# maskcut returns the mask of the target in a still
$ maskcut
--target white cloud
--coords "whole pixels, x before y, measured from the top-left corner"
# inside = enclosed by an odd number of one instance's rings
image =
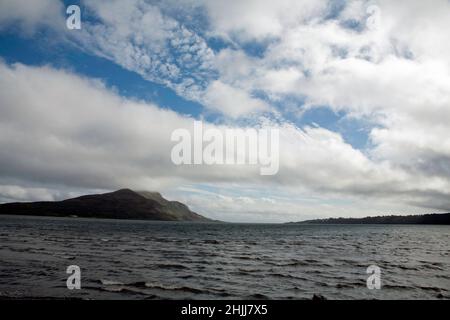
[[[251,97],[246,91],[232,87],[219,81],[214,81],[207,89],[205,95],[202,100],[203,100],[207,108],[235,118],[251,114],[252,113],[264,111],[269,111],[270,107],[263,101],[257,98]]]
[[[16,23],[20,24],[20,30],[28,34],[32,34],[41,26],[50,26],[54,28],[65,28],[65,22],[62,18],[63,6],[59,1],[49,0],[30,1],[24,0],[2,0],[0,3],[0,29],[10,26]]]
[[[52,193],[47,189],[43,188],[29,188],[12,185],[0,185],[0,200],[5,201],[28,201],[32,200],[37,201],[53,201],[54,197]]]
[[[262,58],[250,58],[240,50],[224,51],[219,56],[232,67],[227,68],[227,63],[220,69],[222,78],[228,82],[251,91],[261,90],[274,100],[283,102],[283,97],[296,96],[307,103],[302,108],[326,105],[337,111],[343,111],[356,119],[368,120],[375,126],[369,136],[374,147],[367,151],[371,158],[384,163],[394,172],[406,174],[404,178],[396,177],[405,184],[398,189],[419,189],[422,196],[412,191],[410,201],[432,206],[433,201],[424,194],[428,188],[435,190],[436,194],[449,194],[449,136],[448,123],[450,115],[450,79],[448,34],[442,31],[450,28],[450,5],[448,1],[437,0],[431,2],[415,1],[401,2],[384,1],[372,2],[368,1],[348,2],[336,19],[322,20],[319,15],[307,22],[301,21],[285,28],[283,33],[272,32],[278,40],[270,43]],[[375,29],[367,29],[368,7],[375,4],[380,8],[380,20]],[[350,29],[343,23],[351,18],[360,24],[359,29]],[[437,208],[449,208],[448,204],[443,204],[441,196],[433,198]],[[252,34],[252,25],[248,27],[244,34]],[[225,30],[231,38],[233,30]],[[397,189],[393,181],[389,189]],[[415,175],[415,182],[406,177]],[[424,183],[421,188],[417,185],[420,180]],[[246,26],[243,18],[239,26]],[[307,163],[307,167],[314,168],[314,164]],[[331,173],[336,178],[340,171]],[[277,17],[274,9],[272,17]],[[373,193],[377,188],[369,188]],[[347,154],[349,160],[354,156]],[[369,172],[365,177],[371,179]]]
[[[235,0],[219,0],[217,1],[203,1],[208,11],[210,20],[213,27],[213,32],[220,35],[245,41],[255,40],[263,40],[268,37],[279,37],[286,29],[293,25],[306,22],[319,15],[326,9],[327,1],[317,0],[280,0],[276,1],[266,0],[249,0],[245,1]]]
[[[165,85],[187,99],[198,101],[213,75],[212,61],[214,57],[214,53],[207,45],[204,39],[173,18],[163,14],[158,6],[147,1],[142,0],[110,1],[99,1],[85,0],[84,3],[87,7],[96,17],[98,21],[84,23],[82,33],[75,33],[75,40],[89,52],[102,56],[118,64],[126,69],[133,71],[139,74],[145,79]]]
[[[295,190],[273,186],[265,192],[266,196],[261,196],[261,190],[256,186],[252,189],[239,187],[234,184],[220,185],[220,187],[209,185],[198,188],[193,187],[189,188],[184,187],[168,193],[169,197],[180,200],[199,212],[203,212],[212,218],[220,220],[226,217],[227,221],[242,222],[272,222],[277,223],[282,222],[315,219],[319,216],[328,217],[356,217],[394,213],[399,214],[419,214],[424,212],[424,208],[418,208],[413,205],[406,205],[393,199],[385,199],[381,202],[372,202],[368,205],[367,199],[355,198],[343,198],[342,195],[322,194],[312,193],[305,190]],[[212,190],[205,192],[204,187]]]

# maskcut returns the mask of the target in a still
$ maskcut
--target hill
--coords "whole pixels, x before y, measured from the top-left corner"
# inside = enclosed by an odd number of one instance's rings
[[[87,195],[61,201],[47,202],[12,203],[0,204],[0,214],[17,215],[45,216],[68,217],[72,216],[94,218],[125,219],[172,221],[212,221],[192,211],[185,205],[176,201],[169,201],[163,198],[160,193],[152,192],[138,192],[128,189],[122,189],[111,193]]]

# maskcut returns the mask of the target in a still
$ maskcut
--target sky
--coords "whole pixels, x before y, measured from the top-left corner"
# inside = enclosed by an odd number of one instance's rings
[[[182,201],[195,211],[213,219],[237,222],[281,222],[330,217],[357,217],[391,214],[416,214],[450,211],[450,27],[450,0],[371,1],[359,0],[176,0],[155,1],[139,0],[91,0],[71,1],[49,0],[0,0],[0,202],[48,200],[59,200],[88,193],[107,192],[122,188],[159,191],[168,199]],[[207,128],[276,128],[280,131],[279,170],[276,175],[264,176],[252,165],[175,165],[171,160],[171,133],[178,128],[192,128],[195,120],[201,120]],[[73,3],[81,8],[81,29],[68,30],[66,8]]]

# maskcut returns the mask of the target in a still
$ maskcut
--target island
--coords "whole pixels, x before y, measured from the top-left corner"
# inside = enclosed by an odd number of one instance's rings
[[[95,218],[118,219],[151,220],[166,221],[197,221],[204,222],[213,221],[192,211],[182,202],[165,200],[159,192],[138,191],[134,191],[130,189],[122,189],[114,192],[99,194],[86,195],[61,201],[29,202],[21,202],[0,204],[0,214],[5,215],[51,216],[58,217],[72,217]]]

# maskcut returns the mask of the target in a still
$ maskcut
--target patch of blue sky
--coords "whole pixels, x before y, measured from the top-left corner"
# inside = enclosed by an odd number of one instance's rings
[[[222,38],[221,37],[211,36],[213,37],[209,37],[206,39],[205,40],[209,47],[210,48],[216,53],[220,52],[222,50],[230,47],[230,43]]]
[[[264,55],[269,45],[273,43],[274,39],[266,39],[262,41],[250,41],[243,43],[240,45],[240,49],[244,51],[247,55],[253,57],[260,58],[264,57]]]
[[[347,4],[347,0],[333,0],[328,2],[327,13],[327,15],[325,15],[324,20],[333,20],[338,18],[340,14],[345,8]]]
[[[374,125],[363,119],[357,119],[349,116],[346,112],[342,111],[337,112],[326,106],[321,106],[308,109],[300,116],[296,122],[297,125],[301,127],[306,126],[314,126],[321,127],[340,134],[346,143],[350,144],[353,148],[361,150],[368,150],[372,145],[369,137],[371,129],[373,129]]]
[[[294,124],[300,128],[307,126],[316,127],[320,127],[341,134],[344,140],[354,148],[364,151],[372,147],[369,136],[370,132],[375,126],[369,119],[357,119],[350,116],[346,111],[335,111],[328,106],[316,106],[305,108],[306,98],[290,96],[285,96],[272,98],[268,96],[263,92],[256,92],[254,96],[270,103],[280,113],[282,118]]]
[[[203,110],[203,106],[196,102],[187,100],[179,96],[172,90],[163,85],[146,80],[136,73],[125,69],[114,63],[106,59],[96,56],[90,55],[68,44],[52,43],[52,40],[47,31],[41,31],[30,38],[25,38],[8,32],[4,33],[0,33],[0,55],[3,60],[10,64],[15,63],[22,63],[28,65],[36,66],[49,65],[56,68],[66,69],[87,77],[101,79],[108,87],[113,88],[123,97],[154,103],[163,108],[169,108],[181,114],[199,117]]]
[[[340,22],[340,26],[346,28],[346,29],[350,29],[358,32],[362,32],[366,27],[366,25],[365,21],[361,21],[353,19],[348,19]]]
[[[333,0],[328,3],[328,13],[323,20],[337,20],[342,12],[347,6],[348,2],[344,0]],[[355,31],[359,32],[363,31],[366,27],[365,21],[361,21],[354,19],[347,19],[345,20],[340,20],[339,23],[341,26],[347,29],[351,29]]]

